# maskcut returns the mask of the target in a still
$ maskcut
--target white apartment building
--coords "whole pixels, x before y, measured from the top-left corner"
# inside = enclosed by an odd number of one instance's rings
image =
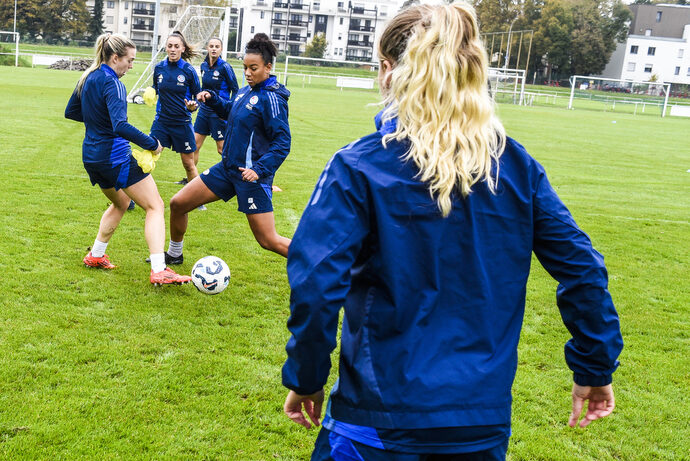
[[[376,60],[375,43],[387,20],[396,14],[401,3],[397,0],[243,0],[240,18],[240,41],[242,50],[255,33],[264,32],[278,45],[280,51],[292,55],[299,55],[304,52],[306,44],[318,33],[323,33],[329,43],[324,57],[328,59],[369,62]]]
[[[376,59],[375,44],[387,20],[396,15],[402,0],[240,0],[239,9],[232,7],[232,13],[240,13],[232,17],[228,28],[238,30],[241,51],[256,32],[265,32],[278,46],[280,51],[293,55],[300,55],[305,51],[305,47],[315,34],[323,32],[328,43],[325,59],[371,62]],[[155,1],[104,0],[104,31],[121,34],[131,38],[138,46],[151,46],[154,31]],[[174,29],[176,23],[188,4],[193,3],[188,0],[162,0],[157,41],[159,45]],[[87,7],[93,10],[94,0],[87,0]]]
[[[155,1],[104,0],[103,11],[103,27],[105,32],[118,33],[130,38],[139,46],[151,46],[153,37],[155,12]],[[172,31],[179,17],[183,12],[187,3],[182,0],[161,0],[161,11],[158,30],[158,43],[161,44],[161,37],[167,37]],[[94,0],[87,0],[87,8],[93,11]]]
[[[626,42],[618,46],[602,75],[602,77],[647,81],[653,78],[660,82],[679,84],[690,84],[690,5],[658,4],[656,5],[630,5],[634,15]]]

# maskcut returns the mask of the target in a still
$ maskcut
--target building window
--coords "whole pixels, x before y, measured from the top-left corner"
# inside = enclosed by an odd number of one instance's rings
[[[313,2],[313,6],[312,6],[315,11],[319,11],[320,7],[320,2]]]
[[[645,36],[651,36],[652,32],[652,30],[650,29],[646,29],[645,32]]]
[[[263,19],[264,19],[264,13],[266,12],[262,11],[260,13],[260,18]]]
[[[342,56],[343,54],[343,48],[340,48],[339,51],[339,55]],[[690,74],[690,67],[689,69],[689,76]]]
[[[654,47],[649,47],[648,50],[648,56],[654,56],[656,48]]]
[[[652,64],[645,64],[644,71],[646,73],[651,73],[652,71]]]
[[[171,28],[171,29],[175,27],[175,21],[173,20],[169,20],[169,28]]]
[[[326,17],[324,16],[318,16],[317,19],[317,23],[322,24],[324,24],[326,19]]]
[[[112,16],[106,16],[106,20],[105,23],[108,24],[113,24],[114,22],[114,17]]]
[[[690,67],[688,67],[687,70],[686,76],[690,76]]]
[[[684,49],[679,49],[678,52],[678,58],[683,58],[684,54]]]
[[[254,34],[255,28],[255,26],[251,26],[250,31],[251,34]]]
[[[127,16],[126,18],[125,16],[123,19],[124,24],[127,24],[128,20]]]
[[[342,40],[342,34],[338,34],[338,40]]]
[[[124,4],[124,8],[126,11],[129,7],[129,3],[127,0]]]
[[[638,52],[639,47],[636,45],[632,45],[630,49],[630,54],[637,54]]]
[[[313,21],[313,15],[309,15],[308,20],[309,23],[312,23]]]
[[[342,25],[343,25],[344,21],[344,18],[341,17],[339,20],[339,24]]]
[[[169,9],[170,13],[175,14],[177,13],[177,6],[170,6]]]
[[[627,67],[627,71],[629,72],[633,72],[635,71],[636,63],[632,62],[629,62]]]
[[[675,68],[674,75],[679,75],[680,73],[680,66],[676,66]]]
[[[660,22],[662,17],[662,13],[661,11],[657,11],[656,14],[656,22]]]
[[[112,1],[108,1],[107,4],[107,8],[113,9],[115,5],[113,4],[116,2]]]
[[[337,5],[338,9],[344,9],[344,2],[338,2]]]

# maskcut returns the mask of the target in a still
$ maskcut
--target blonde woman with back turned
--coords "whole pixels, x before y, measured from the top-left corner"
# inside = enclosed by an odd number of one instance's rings
[[[150,282],[155,285],[188,283],[192,278],[177,274],[165,265],[164,251],[165,233],[164,207],[155,182],[150,174],[144,173],[133,157],[130,142],[134,142],[142,148],[159,153],[163,148],[156,138],[146,135],[127,122],[127,111],[126,90],[120,79],[132,68],[137,49],[132,41],[123,36],[114,34],[103,34],[97,38],[96,55],[93,65],[83,73],[68,103],[65,113],[66,118],[85,123],[85,133],[82,152],[83,163],[92,184],[98,184],[102,192],[112,203],[102,215],[98,234],[91,250],[82,260],[88,268],[112,269],[116,267],[105,253],[109,241],[120,222],[132,199],[146,211],[145,236],[149,248],[151,265]]]
[[[589,405],[580,427],[611,413],[615,405],[611,382],[622,344],[618,318],[607,288],[607,274],[603,261],[550,185],[543,168],[515,141],[506,137],[487,90],[487,60],[472,7],[462,3],[409,7],[391,20],[381,36],[377,51],[381,60],[379,79],[385,107],[376,117],[376,132],[348,144],[329,160],[306,207],[290,246],[287,267],[291,291],[290,337],[282,383],[290,389],[283,410],[293,421],[306,427],[319,424],[332,351],[336,345],[339,309],[344,305],[338,382],[334,387],[311,460],[505,460],[510,433],[511,389],[517,365],[517,350],[532,252],[558,282],[557,303],[572,338],[565,345],[566,360],[573,373],[571,426],[577,425],[585,403]]]

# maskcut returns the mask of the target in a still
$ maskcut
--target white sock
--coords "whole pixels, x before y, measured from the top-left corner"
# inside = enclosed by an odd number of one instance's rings
[[[158,273],[166,269],[165,258],[164,253],[159,253],[157,254],[151,254],[150,257],[151,264],[151,268],[154,273]]]
[[[178,257],[182,255],[183,251],[183,241],[177,242],[170,240],[169,243],[168,251],[167,252],[170,256],[174,257]]]
[[[91,255],[94,257],[99,258],[104,256],[108,243],[109,242],[102,242],[97,239],[96,239],[92,247],[91,251]]]

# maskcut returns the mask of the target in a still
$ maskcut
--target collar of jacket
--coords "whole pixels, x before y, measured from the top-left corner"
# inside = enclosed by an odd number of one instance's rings
[[[100,69],[106,73],[106,74],[119,78],[116,73],[111,67],[104,63],[102,63],[100,67]]]
[[[384,121],[383,118],[383,114],[386,109],[385,108],[375,115],[374,119],[376,128],[379,133],[383,136],[390,134],[396,131],[397,127],[397,117],[392,118]]]

